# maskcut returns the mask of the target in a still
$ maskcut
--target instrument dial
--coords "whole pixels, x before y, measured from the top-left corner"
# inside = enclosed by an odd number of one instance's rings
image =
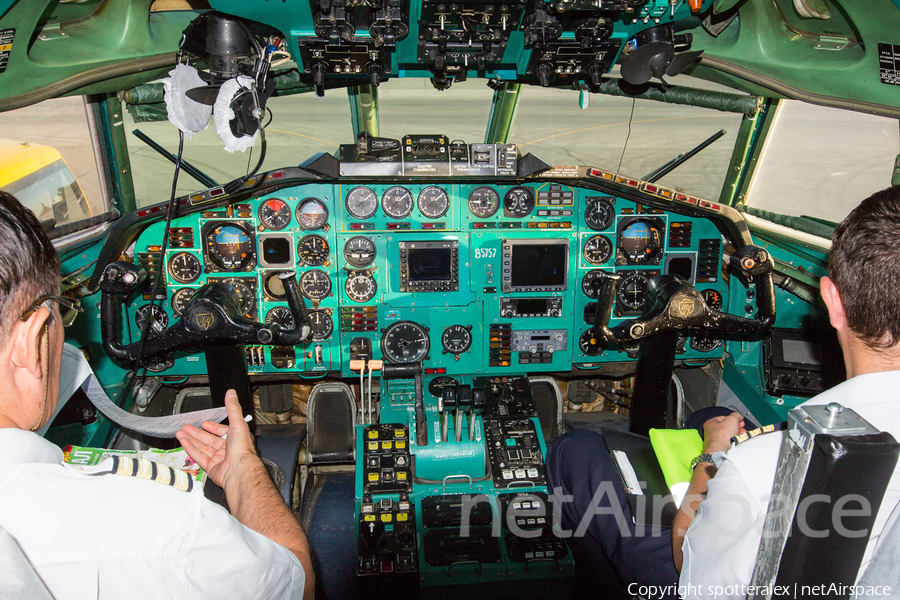
[[[367,219],[373,216],[377,210],[378,204],[378,198],[374,191],[362,185],[351,190],[348,194],[345,200],[345,205],[350,215],[357,219]]]
[[[385,191],[382,197],[382,207],[385,213],[392,218],[397,219],[406,218],[412,211],[414,203],[412,194],[407,188],[400,186],[394,186]]]
[[[227,282],[235,288],[240,311],[246,316],[251,316],[256,307],[256,295],[255,291],[251,286],[244,282],[239,280],[231,280]]]
[[[175,291],[172,296],[171,305],[174,313],[178,316],[182,315],[191,298],[196,291],[194,288],[182,288]]]
[[[303,237],[298,244],[298,257],[306,264],[310,266],[319,266],[324,265],[328,258],[330,247],[327,241],[321,236],[314,234],[310,234]]]
[[[639,311],[643,308],[646,289],[648,282],[648,277],[639,272],[632,272],[620,280],[617,289],[617,301],[622,312],[632,312]]]
[[[722,294],[716,290],[712,289],[702,290],[701,293],[707,305],[712,309],[717,311],[721,311],[723,300]]]
[[[170,258],[168,266],[169,275],[178,283],[187,284],[196,281],[200,276],[202,272],[202,267],[200,261],[195,255],[185,252],[178,252]]]
[[[417,204],[420,212],[426,217],[432,219],[436,219],[441,217],[447,212],[450,203],[448,193],[443,189],[436,186],[430,186],[423,189],[419,194]]]
[[[331,336],[334,328],[332,319],[327,311],[323,310],[315,310],[309,312],[309,320],[312,332],[312,339],[318,341],[323,340]]]
[[[303,274],[300,280],[300,290],[305,296],[311,300],[320,300],[328,296],[332,291],[331,280],[327,273],[321,270],[315,269],[307,271]]]
[[[722,342],[719,338],[708,334],[696,334],[691,337],[690,345],[692,348],[700,352],[711,352],[720,346]]]
[[[471,332],[471,326],[457,325],[451,325],[445,329],[441,336],[442,352],[457,355],[464,353],[470,348],[473,340]]]
[[[579,348],[584,355],[591,356],[595,356],[600,354],[607,348],[608,344],[606,341],[594,335],[593,329],[589,329],[582,334],[579,339]]]
[[[326,226],[329,213],[327,207],[319,200],[315,198],[307,198],[300,203],[297,208],[297,219],[301,228],[305,230],[319,230]]]
[[[518,186],[510,189],[505,195],[503,201],[504,215],[508,217],[522,218],[531,213],[535,205],[534,195],[531,189],[522,186]]]
[[[587,239],[583,248],[583,256],[588,263],[598,265],[606,263],[611,258],[613,251],[612,241],[607,237],[600,235],[596,235]]]
[[[383,356],[392,363],[413,363],[427,358],[430,347],[430,342],[428,334],[424,327],[412,321],[400,321],[393,323],[384,330],[381,344]]]
[[[264,280],[263,284],[266,294],[271,298],[278,300],[282,300],[286,298],[286,293],[283,280],[280,279],[279,275],[282,271],[269,271],[264,274]]]
[[[476,216],[482,218],[487,218],[493,216],[499,208],[500,204],[500,198],[499,193],[490,187],[483,186],[474,190],[470,195],[468,201],[469,211]]]
[[[619,234],[618,250],[623,254],[627,264],[658,264],[662,251],[662,235],[660,226],[656,222],[649,219],[641,218],[630,222]]]
[[[354,267],[361,268],[368,266],[373,262],[376,256],[376,248],[374,243],[370,238],[363,236],[356,236],[346,241],[343,251],[343,255],[347,263]]]
[[[599,297],[600,289],[604,280],[606,279],[607,272],[599,269],[593,269],[584,275],[581,285],[584,295],[591,299],[596,299]]]
[[[271,198],[261,203],[258,210],[258,216],[261,223],[267,228],[274,231],[282,230],[288,226],[291,221],[291,211],[289,207],[283,200],[276,198]]]
[[[440,398],[442,397],[442,390],[446,387],[455,387],[459,385],[458,380],[452,377],[446,376],[437,376],[428,385],[428,391],[434,396]]]
[[[148,317],[151,322],[151,327],[149,337],[155,336],[164,332],[168,326],[169,320],[167,313],[161,306],[154,304],[151,310],[151,305],[147,304],[138,308],[135,314],[135,322],[139,329],[143,333],[147,325]]]
[[[291,330],[294,329],[295,324],[293,316],[289,308],[284,306],[275,306],[266,313],[264,320],[265,324],[276,324],[285,329]]]
[[[602,231],[607,229],[612,225],[615,214],[615,210],[609,198],[602,197],[596,198],[588,198],[584,216],[586,225],[591,229],[597,231]]]
[[[348,275],[345,284],[345,290],[349,298],[355,302],[365,302],[373,298],[377,292],[377,282],[368,271],[357,271]]]
[[[216,266],[225,271],[249,270],[254,264],[253,241],[249,232],[245,225],[241,223],[226,223],[214,227],[208,231],[205,237],[205,241],[208,259]]]

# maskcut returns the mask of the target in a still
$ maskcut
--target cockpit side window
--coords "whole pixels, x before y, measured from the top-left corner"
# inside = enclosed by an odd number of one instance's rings
[[[99,175],[97,157],[83,97],[50,99],[28,107],[0,113],[0,188],[14,195],[49,227],[70,224],[105,213],[110,205]]]

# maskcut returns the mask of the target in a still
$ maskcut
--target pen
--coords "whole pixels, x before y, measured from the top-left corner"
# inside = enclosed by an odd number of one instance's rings
[[[253,420],[253,416],[249,414],[244,417],[244,421],[247,423],[251,422]],[[227,432],[220,438],[224,440],[227,439]]]

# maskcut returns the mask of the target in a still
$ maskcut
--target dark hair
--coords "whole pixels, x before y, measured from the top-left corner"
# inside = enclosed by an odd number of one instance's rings
[[[59,294],[60,263],[55,249],[43,230],[36,216],[8,192],[0,190],[0,348],[6,345],[13,326],[30,303],[43,294]]]
[[[894,186],[875,194],[864,200],[846,217],[833,234],[830,258],[830,274],[841,296],[849,327],[871,348],[883,350],[895,346],[900,340],[900,255],[900,186]]]

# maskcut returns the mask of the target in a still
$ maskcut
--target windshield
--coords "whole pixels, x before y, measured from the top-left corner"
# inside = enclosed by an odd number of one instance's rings
[[[529,152],[553,166],[581,165],[598,167],[641,178],[723,129],[726,133],[722,138],[659,181],[663,184],[706,198],[719,199],[742,115],[709,109],[591,93],[583,109],[584,97],[579,91],[523,86],[508,142],[518,144],[521,155]],[[467,80],[445,91],[435,90],[427,78],[392,79],[378,87],[379,136],[399,139],[408,134],[442,134],[453,140],[479,143],[485,140],[494,92],[483,80]],[[267,151],[261,171],[296,165],[318,152],[334,154],[340,144],[354,143],[350,103],[344,90],[334,89],[321,98],[309,93],[269,99],[272,120],[266,129]],[[173,164],[137,138],[141,132],[174,155],[178,148],[178,131],[168,122],[138,122],[126,111],[128,143],[138,205],[152,204],[169,198]],[[244,153],[227,153],[212,126],[185,141],[184,160],[220,184],[244,175],[256,165],[260,144]],[[182,195],[207,187],[183,172],[179,177],[177,193]],[[692,77],[680,76],[671,82],[676,85],[721,89]]]

